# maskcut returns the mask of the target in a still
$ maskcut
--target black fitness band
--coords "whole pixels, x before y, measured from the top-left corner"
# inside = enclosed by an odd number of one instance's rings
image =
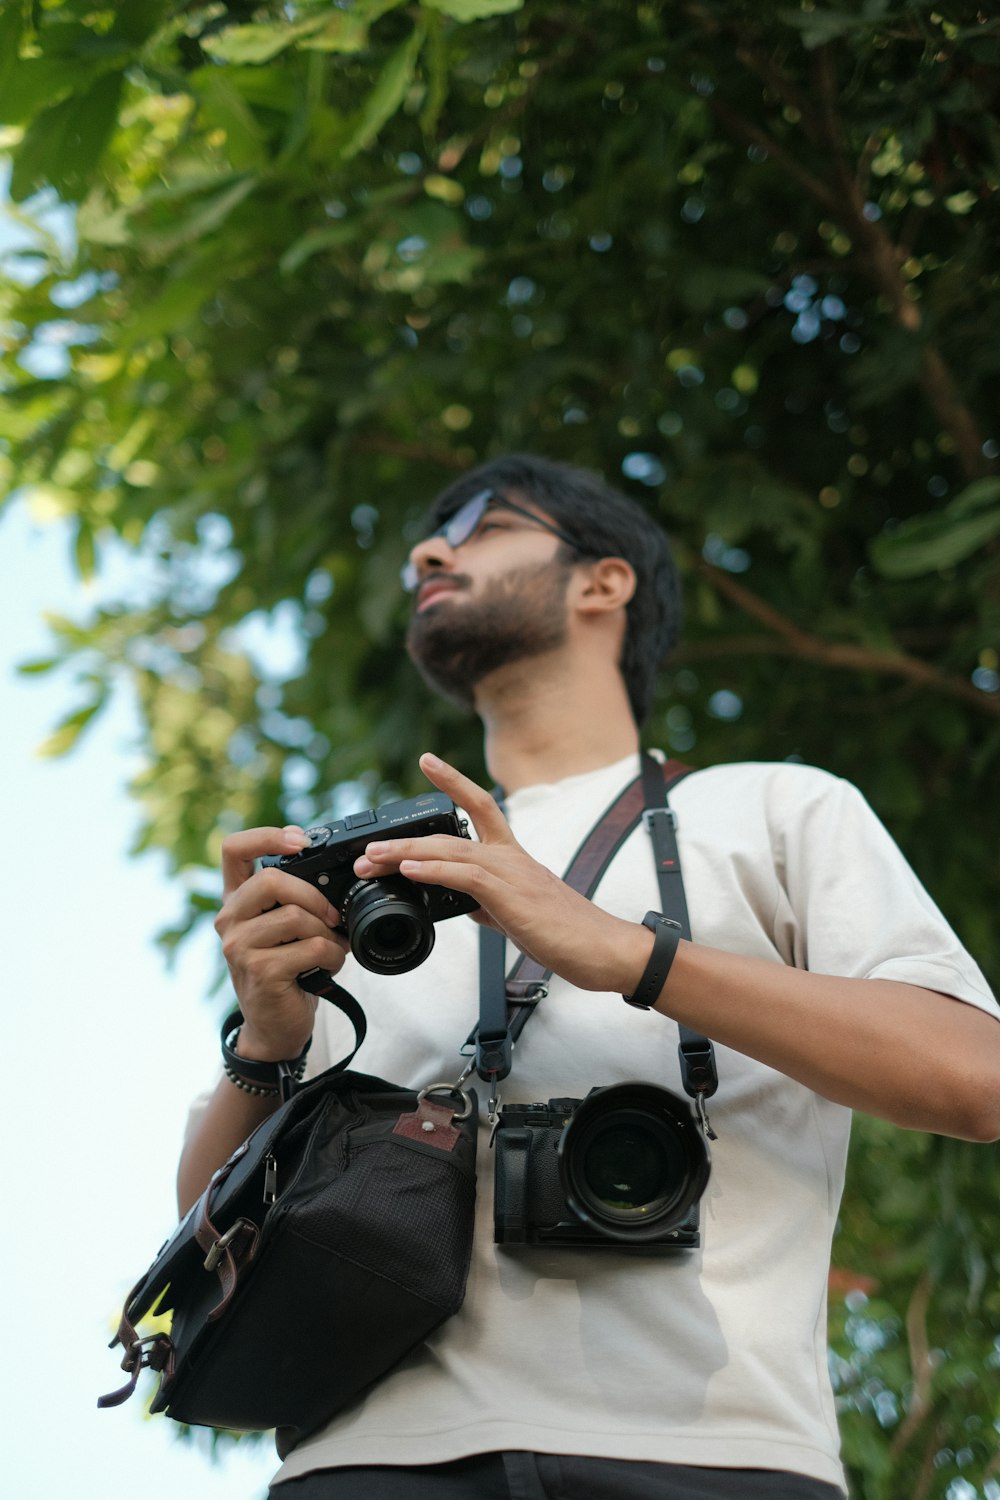
[[[650,957],[633,995],[623,995],[624,1001],[638,1009],[650,1010],[658,999],[670,969],[683,933],[681,924],[656,912],[646,912],[642,925],[654,932],[654,944]]]

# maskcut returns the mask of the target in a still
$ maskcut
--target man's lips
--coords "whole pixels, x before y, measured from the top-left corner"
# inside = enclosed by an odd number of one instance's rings
[[[432,578],[425,581],[420,587],[417,595],[416,612],[420,613],[434,602],[448,594],[459,591],[463,586],[459,580],[447,578]]]

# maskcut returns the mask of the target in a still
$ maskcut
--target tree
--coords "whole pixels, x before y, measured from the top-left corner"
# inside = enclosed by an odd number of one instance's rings
[[[866,792],[995,984],[1000,975],[996,912],[1000,730],[1000,500],[998,230],[1000,23],[974,4],[846,0],[841,8],[718,0],[577,6],[562,0],[365,0],[276,4],[18,0],[0,13],[0,104],[16,199],[30,216],[48,192],[75,206],[77,248],[70,258],[43,237],[6,267],[0,458],[16,488],[65,518],[85,577],[122,544],[144,569],[142,589],[79,620],[53,618],[53,653],[28,668],[73,673],[78,697],[48,748],[66,752],[120,681],[135,686],[148,730],[142,846],[164,849],[188,892],[172,944],[216,901],[213,870],[222,830],[285,816],[307,821],[345,781],[358,802],[413,788],[418,748],[444,745],[474,775],[482,768],[470,723],[427,699],[398,646],[404,607],[394,580],[425,503],[446,478],[493,451],[524,447],[595,466],[645,498],[671,529],[688,590],[686,644],[668,666],[648,737],[693,761],[800,757],[850,777]],[[948,1485],[999,1483],[995,1370],[1000,1346],[996,1154],[861,1123],[838,1247],[833,1320],[846,1449],[857,1496],[969,1495]],[[295,647],[291,664],[260,648],[261,637]]]

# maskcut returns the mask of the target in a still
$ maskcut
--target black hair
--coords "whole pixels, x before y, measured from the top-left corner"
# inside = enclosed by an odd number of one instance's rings
[[[596,558],[615,555],[628,561],[636,573],[636,592],[627,607],[626,630],[619,665],[636,721],[641,726],[651,707],[657,675],[665,657],[678,641],[681,612],[681,594],[679,578],[666,534],[638,502],[613,488],[593,472],[529,454],[511,454],[485,462],[452,483],[434,501],[426,519],[426,535],[434,531],[476,493],[487,488],[510,494],[519,492],[576,539],[578,556]]]

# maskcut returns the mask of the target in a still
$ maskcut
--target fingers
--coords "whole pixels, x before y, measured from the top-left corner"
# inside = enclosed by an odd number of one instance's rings
[[[422,837],[374,841],[367,846],[365,854],[355,860],[354,873],[363,878],[396,872],[403,860],[421,860],[433,859],[463,863],[475,863],[483,859],[483,846],[479,843],[448,835],[431,835]]]
[[[448,795],[468,813],[479,837],[485,843],[499,843],[512,842],[513,838],[506,820],[492,796],[476,783],[433,754],[425,753],[419,757],[420,768],[432,783]]]
[[[273,867],[268,867],[252,875],[225,896],[223,909],[237,919],[246,920],[271,911],[275,906],[296,907],[309,912],[329,927],[339,926],[340,914],[321,892],[309,882]]]
[[[304,831],[295,824],[281,829],[265,827],[246,830],[227,836],[222,845],[222,871],[226,896],[253,875],[256,860],[266,855],[285,855],[299,852],[308,846],[309,841]]]
[[[491,906],[491,897],[495,899],[502,896],[507,883],[476,863],[462,864],[446,859],[421,858],[420,860],[404,859],[399,866],[400,874],[417,883],[443,886],[472,896],[484,907]]]

